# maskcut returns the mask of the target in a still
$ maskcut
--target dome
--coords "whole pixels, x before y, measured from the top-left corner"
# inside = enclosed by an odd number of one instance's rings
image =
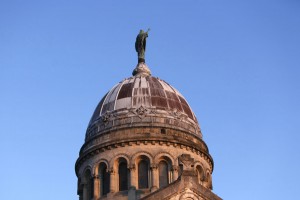
[[[86,140],[88,140],[94,136],[113,129],[117,129],[130,126],[133,127],[143,127],[148,126],[155,127],[170,127],[188,132],[201,138],[201,132],[195,115],[184,97],[173,87],[165,81],[150,75],[150,71],[145,63],[140,63],[133,72],[134,76],[125,79],[117,84],[106,94],[104,96],[96,108],[92,117],[89,123],[86,136]]]

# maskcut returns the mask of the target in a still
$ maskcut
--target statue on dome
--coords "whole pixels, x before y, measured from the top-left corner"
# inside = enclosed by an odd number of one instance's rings
[[[140,31],[136,38],[135,47],[136,51],[138,54],[138,61],[139,63],[143,62],[144,64],[145,60],[145,56],[146,44],[146,39],[148,36],[148,32],[151,30],[149,29],[145,32],[142,30],[140,30]]]

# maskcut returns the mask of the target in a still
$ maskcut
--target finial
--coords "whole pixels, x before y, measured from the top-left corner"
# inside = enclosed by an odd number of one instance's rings
[[[138,63],[145,63],[145,59],[146,43],[146,39],[148,36],[148,32],[150,31],[149,27],[148,29],[145,33],[143,30],[140,30],[140,31],[136,38],[135,47],[136,51],[138,54]]]

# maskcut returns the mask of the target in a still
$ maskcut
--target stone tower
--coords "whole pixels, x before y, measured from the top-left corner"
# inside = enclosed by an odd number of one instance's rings
[[[202,134],[195,115],[185,99],[176,89],[163,80],[153,77],[144,59],[139,58],[139,62],[133,72],[133,76],[118,83],[103,97],[96,108],[88,125],[84,143],[80,150],[79,157],[76,162],[75,169],[78,180],[78,188],[77,192],[80,200],[97,200],[101,199],[108,200],[133,200],[137,199],[148,200],[168,199],[173,200],[222,200],[212,192],[212,175],[214,163],[207,146],[202,139]]]

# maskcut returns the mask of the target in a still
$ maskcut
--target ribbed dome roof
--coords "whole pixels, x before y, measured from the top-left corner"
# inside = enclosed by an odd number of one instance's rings
[[[136,126],[167,126],[168,123],[174,128],[186,129],[189,132],[201,137],[200,129],[196,118],[192,110],[185,99],[176,89],[166,82],[158,78],[152,77],[146,64],[142,63],[137,66],[133,73],[135,75],[120,82],[111,89],[102,99],[95,110],[89,124],[86,139],[93,135],[90,130],[94,125],[98,124],[97,132],[99,132],[125,125]],[[139,120],[132,119],[135,115]],[[123,120],[116,121],[118,118]]]

